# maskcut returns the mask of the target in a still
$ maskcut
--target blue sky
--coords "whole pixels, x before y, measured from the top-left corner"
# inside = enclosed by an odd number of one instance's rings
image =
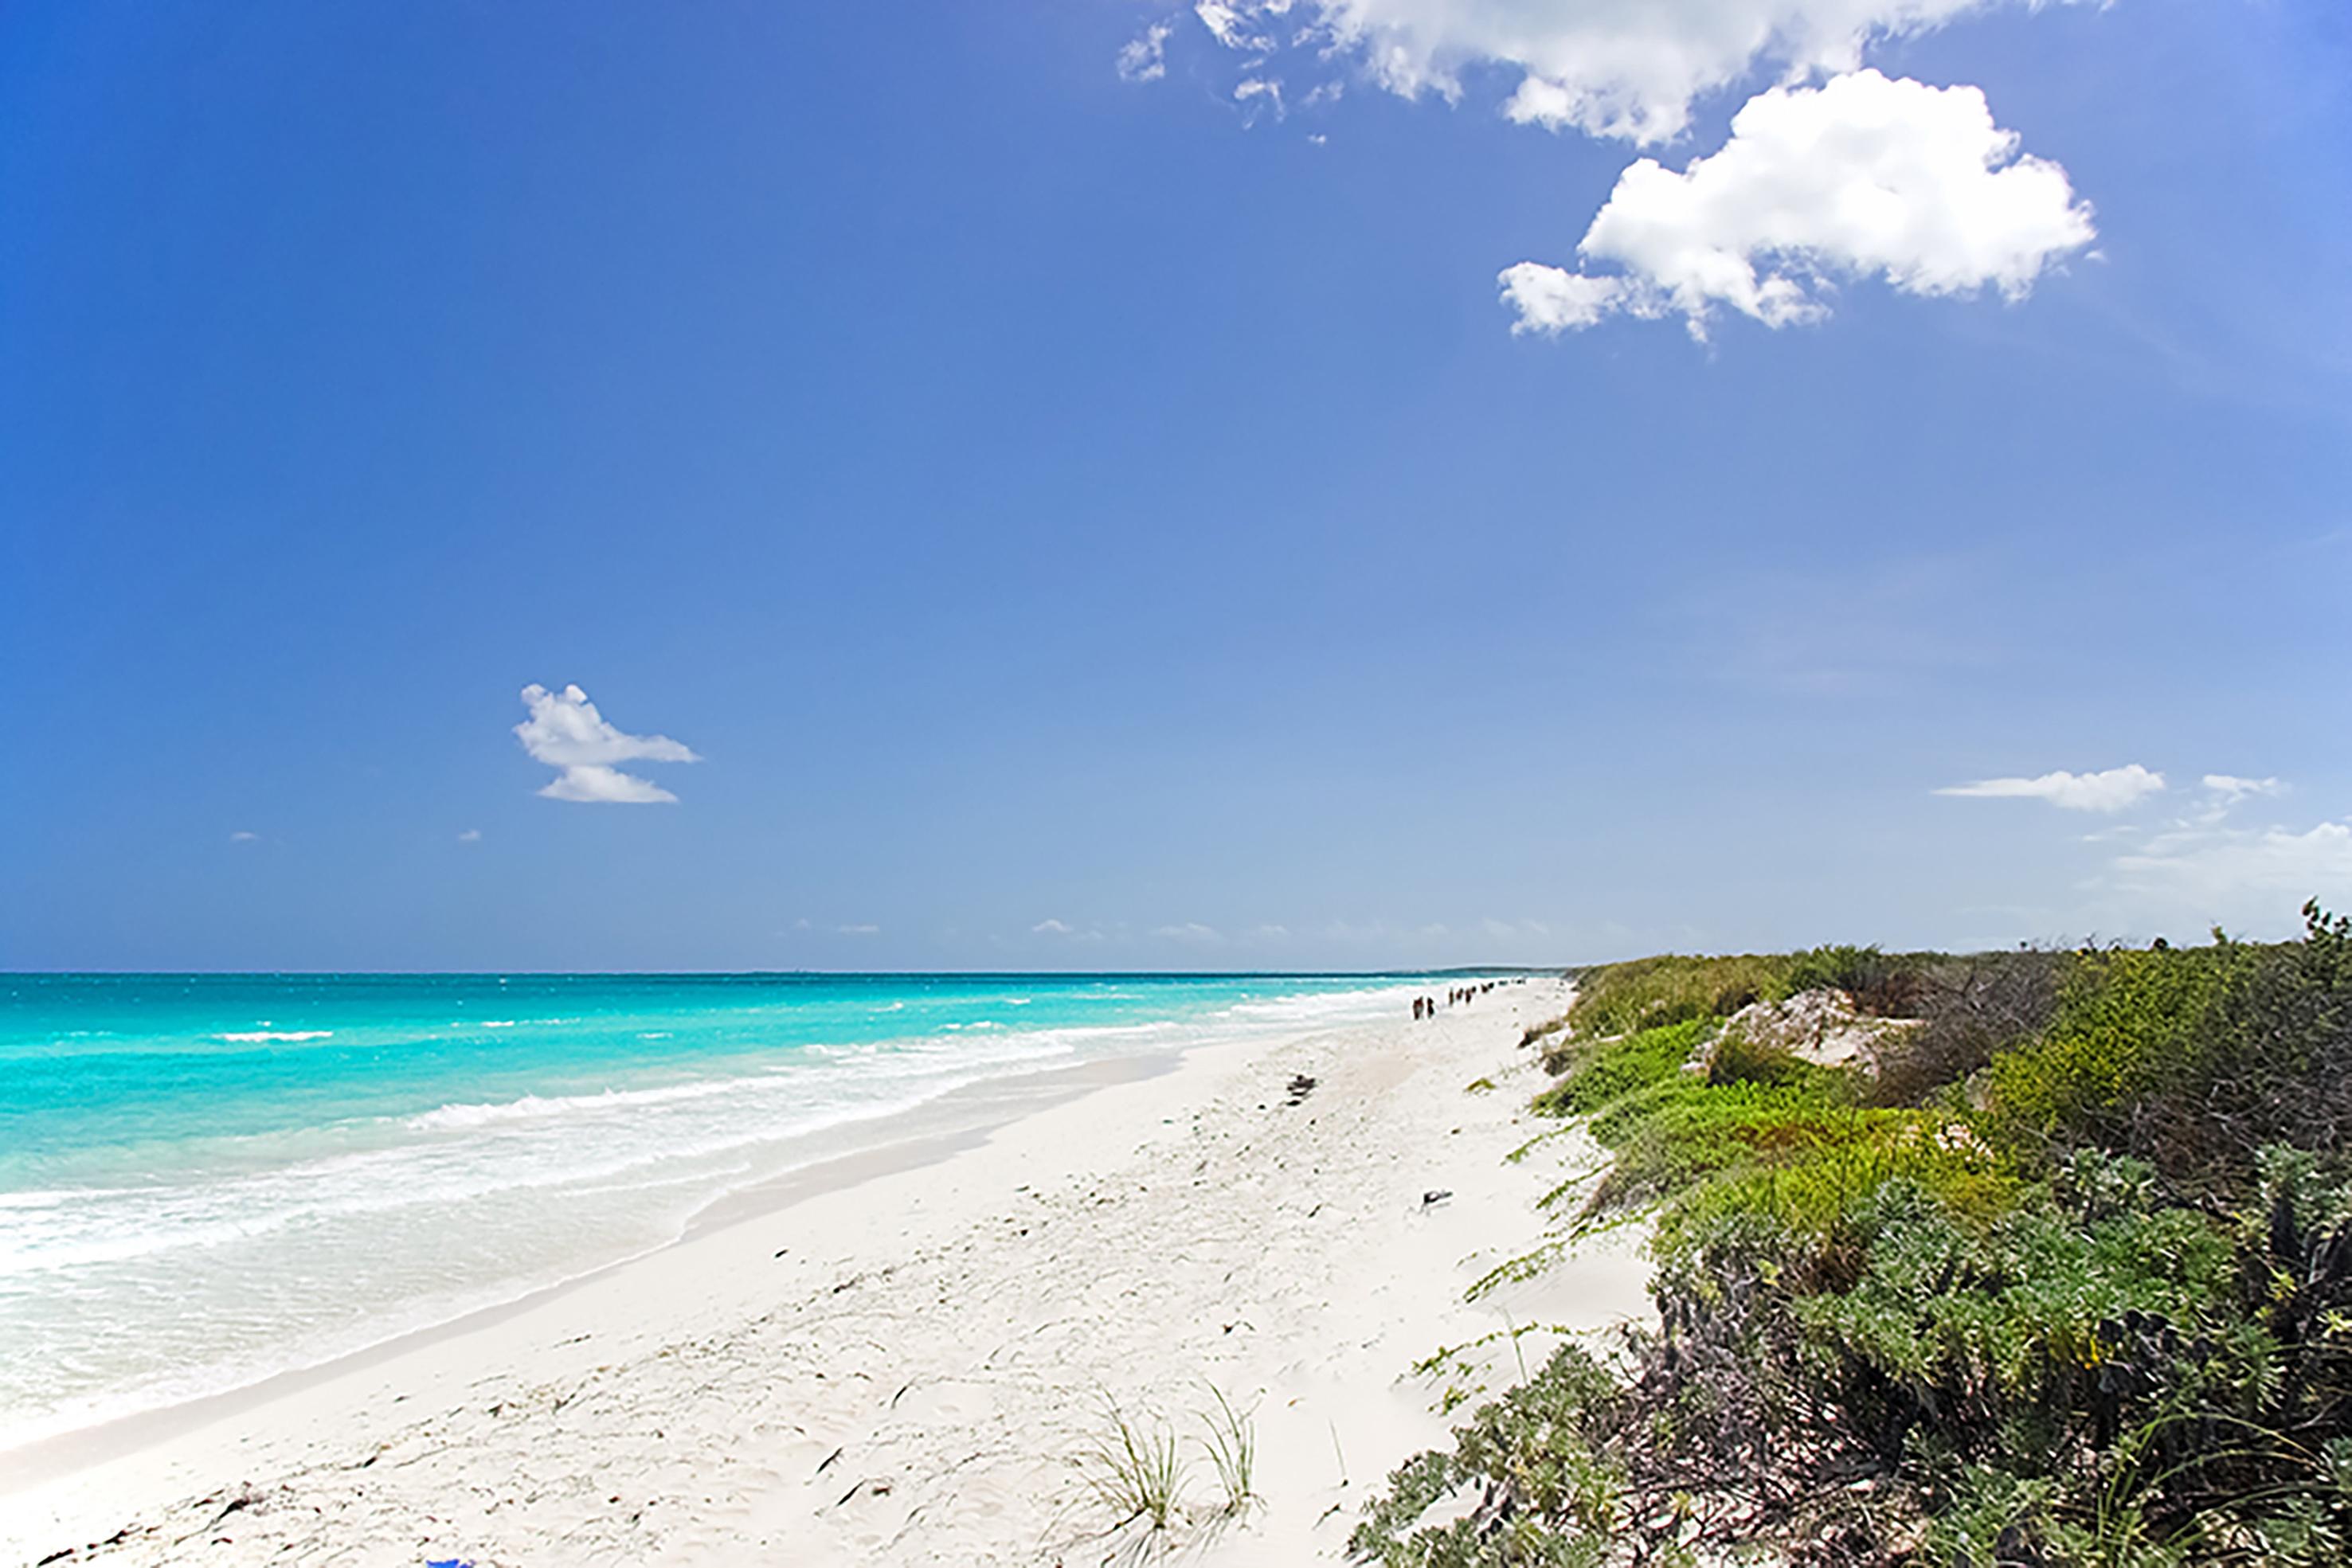
[[[2352,904],[2352,761],[2344,722],[2352,515],[2352,23],[2318,0],[1965,5],[1955,0],[1758,0],[1626,9],[1590,0],[1302,0],[1288,11],[1134,4],[129,5],[72,0],[0,16],[0,476],[1,965],[27,967],[1373,967],[1843,940],[1977,945],[2058,936],[2284,929],[2313,892]],[[518,735],[535,683],[571,728]]]

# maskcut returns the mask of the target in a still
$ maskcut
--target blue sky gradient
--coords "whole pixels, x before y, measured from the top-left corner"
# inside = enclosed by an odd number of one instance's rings
[[[2318,1],[1993,8],[1868,51],[1888,75],[1968,84],[2094,207],[2099,237],[2019,299],[1925,297],[1845,277],[1812,325],[1617,319],[1554,339],[1512,332],[1496,274],[1529,256],[1563,260],[1634,156],[1684,168],[1776,72],[1699,98],[1686,135],[1654,149],[1507,121],[1507,78],[1478,68],[1454,105],[1369,85],[1281,117],[1234,101],[1228,54],[1180,15],[1161,80],[1122,81],[1113,60],[1160,12],[1139,5],[12,5],[0,26],[0,703],[15,754],[0,782],[0,967],[170,968],[1371,967],[1844,940],[1941,945],[2287,925],[2311,893],[2352,904],[2352,761],[2343,720],[2352,516],[2352,25]],[[513,732],[530,683],[580,685],[620,730],[677,737],[704,760],[626,764],[680,799],[641,808],[557,801]],[[1935,793],[1956,783],[2139,765],[2168,786],[2115,810]]]

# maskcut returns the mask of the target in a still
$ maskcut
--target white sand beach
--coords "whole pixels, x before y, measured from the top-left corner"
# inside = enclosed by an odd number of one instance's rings
[[[1146,1077],[1046,1082],[888,1149],[845,1157],[787,1186],[737,1200],[684,1241],[563,1289],[311,1374],[73,1437],[0,1462],[0,1560],[218,1564],[973,1563],[1101,1563],[1133,1545],[1090,1491],[1076,1458],[1105,1430],[1104,1403],[1168,1414],[1181,1436],[1192,1514],[1164,1540],[1175,1561],[1244,1564],[1338,1561],[1360,1508],[1395,1463],[1445,1433],[1416,1361],[1517,1324],[1590,1329],[1648,1311],[1643,1261],[1625,1237],[1469,1303],[1465,1289],[1542,1238],[1538,1197],[1595,1156],[1578,1135],[1553,1137],[1518,1164],[1505,1155],[1549,1124],[1525,1109],[1542,1081],[1520,1034],[1567,1006],[1563,983],[1531,978],[1438,1016],[1205,1049]],[[1197,1443],[1213,1387],[1255,1417],[1260,1505],[1240,1520],[1212,1521],[1219,1489]],[[1507,1339],[1482,1353],[1495,1368],[1515,1361]],[[1296,1105],[1286,1088],[1299,1073],[1318,1081]]]

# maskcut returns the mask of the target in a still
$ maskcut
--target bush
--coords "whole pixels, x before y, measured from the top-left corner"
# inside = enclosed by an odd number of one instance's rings
[[[1615,967],[1593,993],[1610,1027],[1694,1006],[1692,1017],[1597,1036],[1580,1007],[1546,1110],[1580,1114],[1615,1160],[1587,1208],[1655,1204],[1656,1329],[1628,1332],[1624,1376],[1580,1352],[1481,1411],[1453,1446],[1401,1468],[1350,1542],[1358,1555],[1398,1565],[1776,1562],[1961,1568],[2340,1563],[2352,1559],[2352,925],[2309,908],[2303,941],[2270,946],[1883,959],[1869,948]],[[1919,1019],[1866,1098],[1853,1076],[1719,1039],[1705,1075],[1684,1069],[1717,1026],[1720,979],[1774,973],[1789,986],[1913,977]],[[1472,1507],[1446,1526],[1421,1526],[1432,1502],[1472,1488]]]
[[[2064,956],[2039,951],[2023,950],[1932,961],[1918,970],[1917,1027],[1885,1037],[1879,1047],[1875,1100],[1884,1104],[1917,1104],[1988,1067],[1996,1052],[2030,1040],[2046,1029],[2055,1015]]]
[[[1618,1506],[1624,1478],[1603,1451],[1620,1405],[1615,1377],[1586,1352],[1563,1344],[1534,1377],[1477,1410],[1468,1424],[1454,1430],[1452,1452],[1423,1454],[1396,1469],[1349,1539],[1349,1556],[1390,1568],[1470,1568],[1476,1564],[1509,1563],[1563,1568],[1604,1563],[1621,1521]],[[1419,1524],[1433,1505],[1461,1490],[1475,1490],[1478,1501],[1468,1512],[1444,1526]]]
[[[1585,1039],[1601,1038],[1729,1014],[1756,1000],[1780,995],[1787,959],[1749,956],[1711,958],[1666,956],[1594,967],[1577,976],[1578,998],[1569,1018],[1575,1034]]]
[[[1743,1083],[1786,1085],[1803,1082],[1820,1070],[1785,1048],[1766,1044],[1735,1028],[1725,1030],[1707,1060],[1707,1081],[1717,1086]]]
[[[2087,952],[2073,960],[2054,1022],[2042,1037],[2000,1055],[1990,1069],[1990,1128],[2015,1146],[2051,1157],[2066,1148],[2094,1145],[2137,1155],[2186,1186],[2244,1188],[2257,1178],[2257,1153],[2270,1144],[2290,1145],[2337,1158],[2352,1157],[2352,922],[2330,916],[2306,904],[2305,940],[2263,947],[2222,940],[2207,948]]]

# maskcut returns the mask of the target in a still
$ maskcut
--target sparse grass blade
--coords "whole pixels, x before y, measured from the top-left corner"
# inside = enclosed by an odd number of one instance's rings
[[[1223,1392],[1211,1384],[1210,1390],[1216,1406],[1215,1411],[1199,1413],[1208,1435],[1202,1440],[1224,1497],[1220,1512],[1229,1519],[1243,1516],[1260,1500],[1255,1490],[1255,1438],[1251,1412],[1236,1412]]]

